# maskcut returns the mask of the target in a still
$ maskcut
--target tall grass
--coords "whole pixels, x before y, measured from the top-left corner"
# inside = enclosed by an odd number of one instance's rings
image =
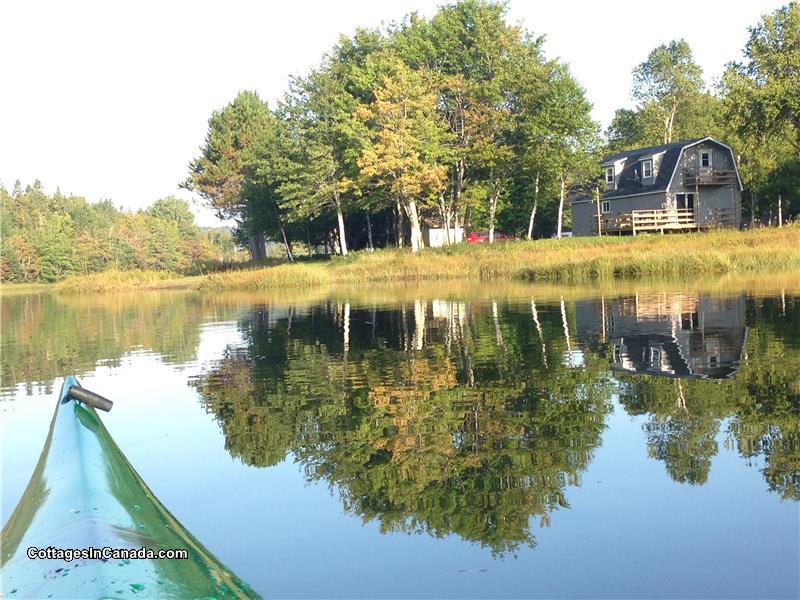
[[[110,270],[89,275],[70,277],[56,284],[55,289],[56,293],[67,295],[75,295],[91,293],[103,293],[147,289],[196,288],[201,281],[202,277],[184,277],[175,273],[163,271],[139,270],[131,271]]]
[[[471,246],[465,244],[439,249],[428,249],[415,256],[404,250],[391,249],[372,252],[358,252],[326,262],[301,263],[209,275],[201,284],[202,289],[214,290],[317,286],[332,283],[359,284],[369,282],[392,282],[470,279],[474,280],[515,279],[575,283],[623,278],[666,278],[729,273],[762,273],[800,270],[800,226],[746,231],[723,230],[706,233],[625,237],[577,238]]]
[[[331,269],[326,268],[327,264],[319,263],[298,263],[294,264],[282,264],[278,266],[209,274],[202,283],[200,288],[213,290],[234,289],[255,290],[282,287],[315,287],[331,282]]]

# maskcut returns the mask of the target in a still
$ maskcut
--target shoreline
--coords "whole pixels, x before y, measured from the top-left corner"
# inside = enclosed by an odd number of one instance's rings
[[[424,251],[417,255],[401,250],[362,251],[345,257],[335,257],[325,262],[307,262],[209,274],[199,287],[205,291],[242,290],[260,290],[293,287],[314,287],[326,285],[447,281],[518,281],[580,284],[641,279],[668,279],[737,273],[744,274],[777,274],[800,270],[800,226],[748,231],[722,231],[682,235],[554,239],[469,246],[465,244]]]
[[[482,282],[493,281],[601,286],[616,282],[662,281],[736,275],[748,278],[780,276],[800,271],[800,226],[746,231],[719,231],[693,234],[551,239],[470,246],[466,244],[425,250],[415,255],[401,248],[354,252],[345,257],[248,267],[201,275],[185,276],[175,273],[151,271],[108,271],[69,278],[57,283],[1,284],[0,295],[54,292],[60,295],[77,295],[156,290],[199,290],[203,292],[248,291],[284,291],[370,284],[399,285],[442,282]]]

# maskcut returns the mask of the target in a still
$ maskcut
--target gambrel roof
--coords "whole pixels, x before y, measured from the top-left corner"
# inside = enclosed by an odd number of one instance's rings
[[[733,153],[729,147],[710,137],[695,138],[672,143],[626,151],[606,156],[602,161],[602,165],[612,165],[616,162],[624,160],[622,170],[617,177],[616,189],[607,189],[603,195],[604,199],[657,192],[665,192],[669,187],[684,149],[704,141],[710,141]],[[652,183],[645,185],[641,183],[641,161],[661,155],[660,165],[657,170],[655,179]],[[741,190],[742,185],[736,168],[737,179]]]

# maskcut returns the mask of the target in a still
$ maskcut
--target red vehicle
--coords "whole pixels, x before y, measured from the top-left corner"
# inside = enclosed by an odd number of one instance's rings
[[[489,243],[489,231],[472,231],[467,238],[467,243],[474,244]],[[514,240],[514,238],[504,233],[495,231],[494,234],[494,241],[497,242]]]

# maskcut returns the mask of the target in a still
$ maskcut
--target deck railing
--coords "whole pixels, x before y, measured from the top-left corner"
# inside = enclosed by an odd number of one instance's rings
[[[685,169],[683,172],[683,185],[687,187],[696,186],[715,186],[735,184],[737,181],[736,171],[732,170],[725,170],[709,168],[701,168],[699,169]]]
[[[628,213],[621,214],[613,218],[605,218],[601,220],[602,232],[625,232],[629,231],[633,233],[671,230],[682,229],[692,229],[697,227],[695,220],[694,209],[662,209],[660,210],[635,210]]]

